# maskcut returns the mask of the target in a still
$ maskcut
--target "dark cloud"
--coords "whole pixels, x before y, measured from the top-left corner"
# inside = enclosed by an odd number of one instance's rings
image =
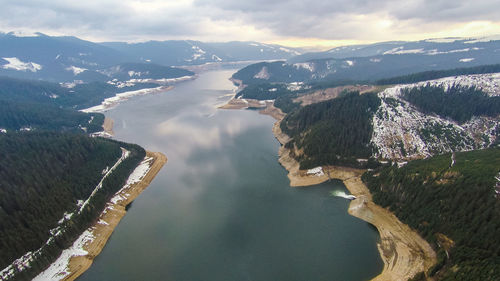
[[[78,1],[58,0],[43,1],[34,0],[0,0],[0,30],[5,31],[16,29],[73,35],[110,40],[120,40],[190,38],[206,40],[272,40],[276,38],[294,37],[332,39],[385,40],[387,36],[395,37],[405,34],[433,33],[453,25],[473,21],[485,21],[500,22],[500,1],[496,0],[411,0],[405,1],[387,0],[383,1],[349,0],[247,0],[243,1],[225,0],[91,0]]]

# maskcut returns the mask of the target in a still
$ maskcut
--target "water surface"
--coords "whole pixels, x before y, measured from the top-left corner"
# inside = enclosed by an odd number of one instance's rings
[[[235,110],[217,110],[216,105],[224,102],[235,88],[228,79],[235,70],[218,70],[204,73],[196,80],[178,84],[173,91],[134,98],[105,113],[115,121],[115,137],[120,140],[137,143],[151,151],[160,151],[167,155],[168,162],[151,184],[135,201],[92,266],[79,280],[164,280],[187,281],[293,280],[302,281],[327,280],[366,280],[382,271],[382,263],[376,247],[378,235],[375,229],[368,224],[347,214],[348,200],[331,196],[331,190],[347,191],[341,182],[334,181],[307,188],[291,188],[284,169],[278,164],[277,153],[279,144],[272,134],[273,119],[253,111]]]

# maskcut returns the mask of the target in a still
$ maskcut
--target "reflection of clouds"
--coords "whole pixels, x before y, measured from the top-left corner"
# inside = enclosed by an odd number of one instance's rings
[[[220,124],[207,124],[207,121],[211,121],[212,119],[205,118],[205,120],[199,120],[196,123],[182,118],[173,118],[161,123],[156,126],[156,134],[167,139],[169,144],[175,147],[177,152],[182,152],[181,156],[188,156],[190,152],[196,149],[218,149],[222,148],[224,139],[228,140],[239,134],[244,129],[241,120],[229,120],[226,122],[217,122]]]

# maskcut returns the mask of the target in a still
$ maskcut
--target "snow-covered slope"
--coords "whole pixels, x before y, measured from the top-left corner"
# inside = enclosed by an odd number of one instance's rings
[[[494,143],[500,134],[500,116],[495,117],[475,116],[470,120],[461,124],[437,115],[425,114],[421,112],[407,101],[402,98],[401,91],[405,89],[427,85],[439,86],[447,89],[453,85],[474,86],[481,89],[490,96],[500,96],[500,72],[492,74],[468,75],[445,78],[404,85],[399,85],[386,89],[378,94],[381,104],[373,118],[373,127],[374,131],[371,141],[376,150],[375,155],[381,158],[397,160],[424,158],[436,154],[455,151],[461,151],[484,148]]]

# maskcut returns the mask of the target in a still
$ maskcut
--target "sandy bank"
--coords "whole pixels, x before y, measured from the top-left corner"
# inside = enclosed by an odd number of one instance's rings
[[[109,118],[110,117],[105,117],[102,127],[103,127],[105,133],[110,134],[108,135],[112,136],[114,135],[113,128],[114,123],[113,119]]]
[[[377,246],[384,265],[383,272],[373,279],[377,281],[388,280],[400,281],[409,279],[419,272],[426,272],[436,261],[436,254],[427,242],[419,236],[417,232],[401,222],[396,216],[389,211],[373,203],[371,194],[360,178],[365,170],[344,167],[330,166],[322,167],[324,173],[317,175],[308,175],[307,171],[299,169],[299,164],[290,154],[290,150],[283,147],[290,139],[280,128],[280,123],[284,115],[281,111],[281,114],[271,114],[278,120],[273,127],[273,133],[282,145],[279,150],[279,163],[289,171],[290,186],[306,186],[315,185],[331,179],[341,179],[346,187],[357,199],[351,201],[348,212],[352,215],[370,223],[376,227],[380,235],[380,241]],[[260,112],[265,114],[266,110]],[[271,112],[276,111],[271,108]]]
[[[114,198],[118,195],[120,199],[116,203],[108,202],[105,209],[101,214],[95,225],[89,229],[94,238],[82,247],[88,253],[84,256],[74,256],[70,259],[68,267],[69,274],[65,276],[62,280],[74,280],[90,267],[94,259],[102,250],[113,231],[121,219],[126,213],[125,207],[133,201],[151,182],[162,167],[167,161],[166,156],[161,153],[148,151],[146,158],[152,158],[149,170],[142,180],[119,191]]]
[[[233,98],[230,100],[225,104],[217,108],[224,109],[238,109],[255,108],[259,108],[263,109],[267,107],[267,103],[269,103],[270,102],[256,100],[254,99],[247,99]]]

